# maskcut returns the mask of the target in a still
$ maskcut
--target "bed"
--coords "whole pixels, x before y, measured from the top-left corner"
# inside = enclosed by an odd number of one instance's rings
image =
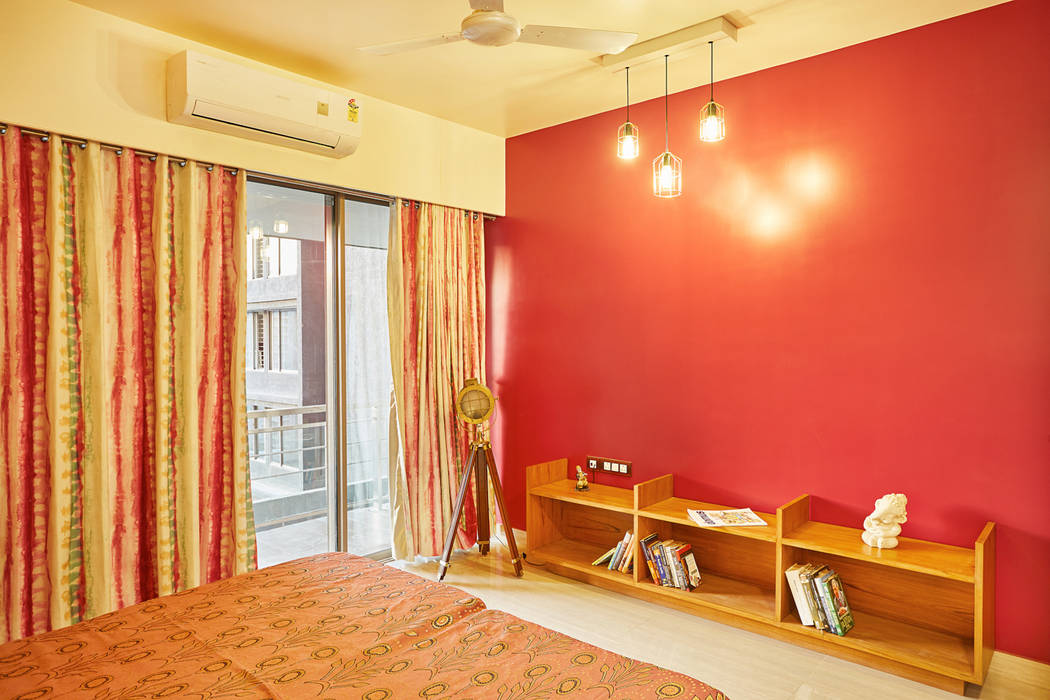
[[[682,698],[686,700],[724,700],[723,694],[695,679],[597,648],[501,611],[487,609],[481,600],[461,590],[355,555],[332,553],[305,558],[145,602],[68,627],[0,645],[0,696],[7,698],[243,698],[359,698],[366,700],[441,697],[516,700],[563,697],[592,698]]]

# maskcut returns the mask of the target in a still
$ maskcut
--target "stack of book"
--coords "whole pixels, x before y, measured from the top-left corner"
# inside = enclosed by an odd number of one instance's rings
[[[796,563],[787,569],[785,574],[797,608],[802,624],[832,632],[840,636],[845,635],[854,625],[854,620],[846,595],[844,586],[838,574],[827,566],[811,564],[800,564]]]
[[[635,536],[628,530],[624,536],[616,545],[606,552],[592,563],[594,566],[606,565],[609,570],[619,571],[623,573],[632,573],[634,562],[634,554]]]
[[[691,591],[701,583],[701,577],[696,560],[690,544],[674,540],[660,540],[655,532],[641,539],[640,545],[653,581],[659,585],[677,588],[684,591]]]

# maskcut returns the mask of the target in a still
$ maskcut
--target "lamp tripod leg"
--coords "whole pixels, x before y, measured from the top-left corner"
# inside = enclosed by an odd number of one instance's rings
[[[488,554],[490,547],[489,489],[487,476],[488,472],[487,450],[474,447],[478,454],[478,458],[474,461],[477,530],[477,543],[479,553],[484,556]]]
[[[467,466],[464,470],[453,513],[446,536],[439,569],[438,581],[441,581],[446,573],[448,568],[463,507],[472,472],[477,464],[478,450],[476,446],[472,446]]]
[[[499,475],[490,445],[486,444],[483,449],[484,460],[487,465],[496,503],[507,540],[507,545],[511,555],[511,561],[514,566],[516,576],[521,577],[523,573],[523,567],[506,508]]]

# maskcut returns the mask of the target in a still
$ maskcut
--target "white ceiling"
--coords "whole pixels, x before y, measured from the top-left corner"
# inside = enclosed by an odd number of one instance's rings
[[[491,48],[460,42],[397,55],[376,56],[357,51],[356,47],[455,31],[470,10],[467,0],[194,0],[165,1],[121,0],[76,0],[82,4],[262,62],[502,136],[512,136],[621,106],[624,100],[624,75],[597,67],[594,56],[580,51],[522,44]],[[1006,0],[506,0],[506,11],[524,24],[560,25],[637,32],[641,41],[725,14],[740,28],[737,42],[726,39],[716,43],[715,78],[721,80],[837,49],[1000,3]],[[671,92],[706,84],[709,69],[706,50],[671,57]],[[663,91],[662,65],[657,61],[631,70],[632,102],[655,97]]]

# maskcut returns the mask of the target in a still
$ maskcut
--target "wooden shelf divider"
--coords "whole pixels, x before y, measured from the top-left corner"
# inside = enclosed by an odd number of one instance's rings
[[[982,684],[994,649],[995,567],[995,523],[988,522],[971,549],[902,537],[897,549],[882,550],[864,545],[858,529],[810,521],[810,496],[801,495],[771,513],[755,512],[768,524],[764,527],[702,528],[689,519],[686,509],[724,509],[728,507],[674,496],[673,475],[666,475],[625,488],[592,483],[588,491],[577,491],[565,458],[526,468],[528,556],[559,574],[836,655],[961,694],[967,682]],[[699,588],[688,592],[654,583],[646,566],[636,566],[630,575],[591,564],[629,530],[643,536],[652,533],[690,543],[697,554],[702,578]],[[801,625],[784,573],[794,562],[826,562],[841,572],[854,611],[855,627],[843,637]],[[645,561],[637,539],[633,553],[636,563]]]

